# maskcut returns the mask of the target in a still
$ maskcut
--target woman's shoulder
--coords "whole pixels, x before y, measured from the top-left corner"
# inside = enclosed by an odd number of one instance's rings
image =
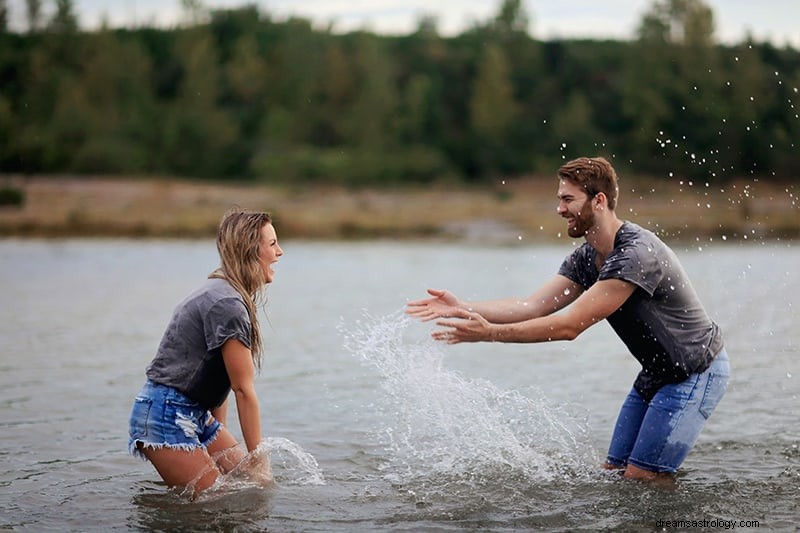
[[[186,299],[185,303],[194,305],[205,308],[211,307],[225,301],[235,300],[244,303],[241,296],[227,280],[219,278],[209,278],[196,288]]]

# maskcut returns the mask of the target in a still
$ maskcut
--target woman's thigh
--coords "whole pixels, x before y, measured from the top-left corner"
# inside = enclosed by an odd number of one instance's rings
[[[213,485],[220,473],[216,464],[207,451],[201,447],[187,450],[165,447],[157,448],[139,446],[140,450],[153,465],[167,485],[171,487],[182,487],[193,496]]]

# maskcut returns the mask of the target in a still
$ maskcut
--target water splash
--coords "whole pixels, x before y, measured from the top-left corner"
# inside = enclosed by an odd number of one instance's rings
[[[246,455],[234,469],[218,478],[213,486],[198,496],[204,501],[215,500],[233,493],[239,493],[254,490],[270,491],[279,485],[288,486],[325,485],[325,478],[315,458],[295,443],[285,438],[271,437],[263,440],[255,450]],[[183,496],[193,497],[194,485],[205,473],[205,471],[181,491]]]
[[[345,348],[378,371],[388,401],[381,418],[388,425],[376,433],[386,442],[388,454],[387,477],[390,481],[406,485],[419,485],[421,480],[428,490],[435,485],[439,494],[478,489],[485,495],[495,489],[524,491],[532,484],[583,478],[587,475],[596,475],[599,462],[588,437],[585,425],[539,394],[536,398],[519,392],[502,390],[485,380],[469,379],[443,367],[444,348],[429,339],[421,342],[405,339],[411,320],[400,312],[381,317],[369,317],[340,328],[345,337]]]
[[[285,438],[273,437],[266,439],[262,446],[266,445],[270,451],[276,482],[282,485],[325,485],[326,481],[322,471],[313,455],[305,451],[297,444]]]

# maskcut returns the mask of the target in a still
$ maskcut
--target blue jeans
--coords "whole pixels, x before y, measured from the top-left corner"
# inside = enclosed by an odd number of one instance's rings
[[[705,423],[725,393],[730,373],[728,355],[723,347],[706,372],[691,375],[683,382],[663,386],[648,404],[635,389],[631,390],[621,408],[610,444],[607,461],[611,465],[623,467],[629,464],[653,472],[675,472],[693,447]]]
[[[172,448],[190,451],[197,448],[206,448],[217,436],[221,426],[209,411],[184,395],[176,389],[147,380],[135,398],[129,422],[129,452],[134,455],[145,458],[139,447],[152,448]]]

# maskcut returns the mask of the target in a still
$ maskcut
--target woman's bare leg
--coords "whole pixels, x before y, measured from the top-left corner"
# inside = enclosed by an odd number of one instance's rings
[[[207,451],[201,448],[197,448],[191,451],[172,448],[152,448],[140,446],[141,451],[154,466],[167,485],[171,487],[183,487],[192,491],[192,497],[213,485],[220,473],[219,469]]]

